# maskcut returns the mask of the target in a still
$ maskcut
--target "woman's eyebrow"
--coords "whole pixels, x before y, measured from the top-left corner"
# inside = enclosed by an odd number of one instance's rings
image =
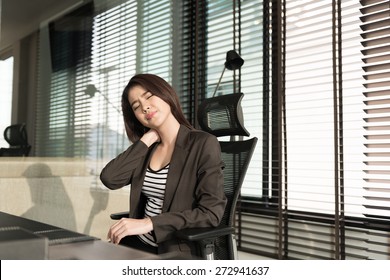
[[[142,93],[140,97],[142,97],[146,95],[149,91],[144,91],[146,92]],[[133,107],[133,105],[137,102],[139,101],[136,100],[131,103],[131,107]]]

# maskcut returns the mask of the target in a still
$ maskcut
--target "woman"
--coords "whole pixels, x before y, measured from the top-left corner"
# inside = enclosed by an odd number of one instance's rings
[[[220,223],[226,203],[223,188],[223,166],[219,143],[215,137],[207,133],[193,128],[185,118],[182,112],[178,98],[174,90],[166,81],[159,77],[151,74],[138,74],[133,77],[125,88],[122,95],[122,107],[127,135],[132,144],[128,149],[109,162],[103,169],[100,178],[104,185],[111,189],[117,189],[131,183],[129,218],[124,218],[111,226],[108,233],[108,237],[111,242],[123,244],[155,253],[180,252],[188,254],[195,254],[193,245],[181,242],[174,237],[174,231],[186,228],[216,226]]]

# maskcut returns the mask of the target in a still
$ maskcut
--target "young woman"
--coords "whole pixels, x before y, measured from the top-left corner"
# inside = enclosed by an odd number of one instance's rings
[[[111,189],[116,189],[131,184],[129,218],[123,218],[110,227],[107,238],[116,244],[120,243],[154,253],[181,252],[188,254],[195,254],[194,244],[182,242],[174,238],[174,232],[183,228],[217,226],[223,214],[226,203],[223,187],[223,166],[219,143],[213,135],[194,129],[184,117],[178,98],[173,88],[164,80],[156,75],[148,74],[138,74],[133,77],[125,88],[122,95],[122,107],[127,135],[132,144],[128,149],[109,162],[102,170],[100,178],[104,185]]]

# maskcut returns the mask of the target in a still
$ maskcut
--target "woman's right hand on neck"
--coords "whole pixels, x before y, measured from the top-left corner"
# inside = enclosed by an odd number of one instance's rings
[[[152,129],[151,129],[143,135],[140,140],[145,143],[149,148],[153,143],[158,142],[160,141],[160,137],[156,130]]]

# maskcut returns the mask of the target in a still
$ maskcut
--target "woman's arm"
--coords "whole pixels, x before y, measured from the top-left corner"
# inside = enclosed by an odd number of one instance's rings
[[[118,189],[131,183],[132,178],[134,169],[138,167],[141,163],[144,157],[148,150],[148,147],[141,141],[137,141],[126,150],[110,161],[102,170],[100,175],[100,179],[105,186],[110,189]]]
[[[154,130],[150,130],[146,133],[145,133],[141,139],[132,145],[125,151],[112,160],[105,166],[101,172],[100,177],[103,184],[107,187],[111,189],[117,189],[127,185],[131,183],[132,178],[134,169],[142,165],[144,159],[149,147],[160,139],[158,133]]]
[[[127,218],[123,218],[111,226],[107,235],[108,240],[113,243],[119,244],[120,240],[126,236],[131,235],[139,235],[147,233],[153,230],[153,225],[150,218],[138,219]]]

